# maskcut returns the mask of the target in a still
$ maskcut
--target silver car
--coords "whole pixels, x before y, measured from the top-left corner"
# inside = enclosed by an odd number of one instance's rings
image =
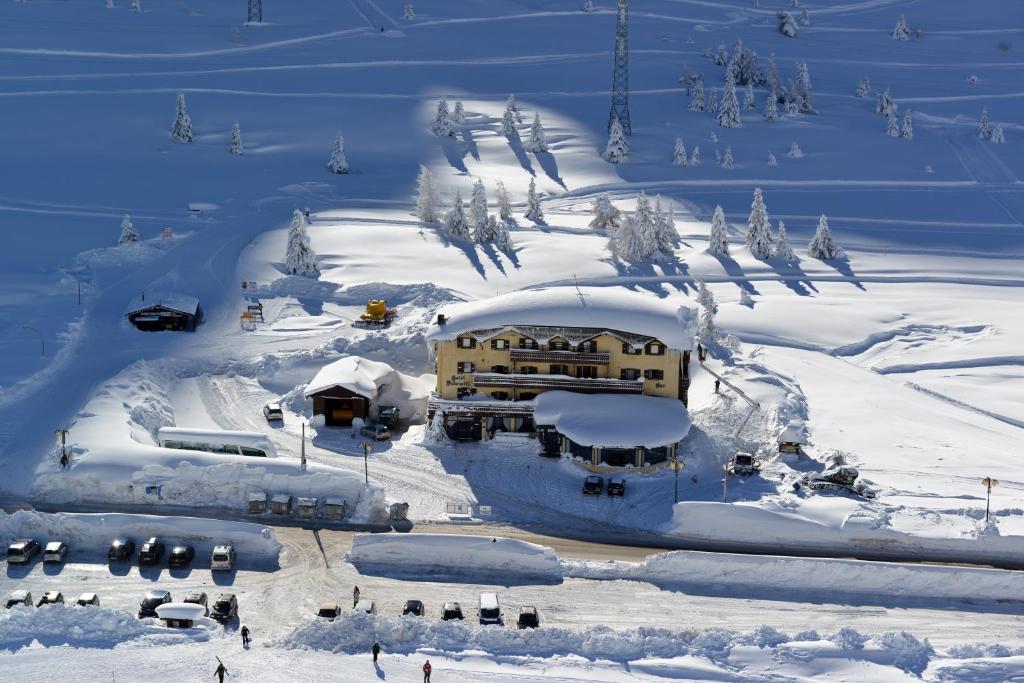
[[[360,431],[362,436],[378,441],[389,440],[391,437],[390,429],[386,426],[381,424],[367,424]]]

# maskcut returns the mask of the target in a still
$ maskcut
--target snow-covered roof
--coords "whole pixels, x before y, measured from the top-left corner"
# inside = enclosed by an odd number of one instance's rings
[[[614,447],[627,448],[640,446],[661,447],[681,441],[687,434],[692,424],[682,401],[668,398],[627,394],[581,394],[563,391],[546,391],[535,399],[534,420],[537,425],[551,425],[573,441],[584,446]]]
[[[658,339],[670,348],[681,349],[692,348],[697,329],[698,315],[696,308],[690,304],[677,305],[654,296],[619,287],[552,287],[518,291],[483,300],[450,304],[438,311],[446,317],[446,324],[433,326],[427,336],[428,341],[449,340],[467,332],[478,330],[499,331],[522,326],[600,329],[634,334]]]
[[[160,619],[188,620],[193,621],[205,616],[206,609],[203,605],[188,603],[174,603],[173,602],[156,607],[156,613]]]
[[[317,499],[315,498],[299,497],[296,504],[300,507],[314,507],[317,503]]]
[[[264,433],[241,431],[200,429],[176,427],[160,427],[157,436],[159,443],[166,440],[179,441],[193,441],[216,445],[223,445],[266,446],[269,442],[269,437]]]
[[[322,367],[307,386],[303,396],[307,398],[326,389],[337,387],[342,387],[369,399],[376,398],[380,386],[394,370],[385,363],[370,360],[356,356],[348,356]]]
[[[804,421],[797,419],[792,419],[787,425],[780,435],[778,439],[780,443],[793,443],[802,445],[806,445],[805,426]]]
[[[291,496],[287,494],[276,494],[272,496],[271,501],[274,503],[286,503],[291,501]]]
[[[167,293],[160,295],[149,294],[144,300],[141,295],[134,298],[129,305],[127,312],[132,313],[157,306],[192,315],[197,313],[199,305],[199,300],[192,296],[175,293]]]
[[[249,501],[261,501],[265,502],[267,497],[266,492],[262,491],[256,492],[250,492],[248,498]]]

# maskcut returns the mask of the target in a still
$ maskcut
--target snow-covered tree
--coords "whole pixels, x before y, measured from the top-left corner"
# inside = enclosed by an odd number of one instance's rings
[[[518,137],[518,131],[516,127],[516,121],[515,114],[512,110],[506,109],[503,114],[502,119],[500,133],[508,138]]]
[[[825,215],[821,215],[817,229],[808,246],[808,252],[811,257],[823,260],[828,260],[835,259],[839,253],[828,225],[827,218]]]
[[[140,240],[140,236],[130,219],[129,215],[125,213],[121,225],[121,231],[118,243],[122,245],[138,243]]]
[[[415,19],[415,13],[412,2],[405,4],[403,14],[403,19],[411,21]]]
[[[624,131],[617,117],[612,120],[609,130],[609,138],[604,152],[602,156],[609,163],[617,164],[624,160],[628,155],[629,147]]]
[[[799,61],[796,66],[796,71],[795,88],[801,111],[808,112],[813,110],[811,103],[812,86],[809,74],[809,69],[805,61]]]
[[[722,164],[722,156],[720,151],[716,148],[715,151],[715,161],[716,165],[721,166]]]
[[[777,98],[782,89],[782,84],[773,52],[769,57],[768,65],[765,77],[765,83],[768,89],[769,93],[773,94]]]
[[[713,58],[710,47],[705,47],[702,55],[705,59],[712,60]]]
[[[106,5],[105,5],[107,9],[113,9],[114,7],[114,0],[106,0]]]
[[[777,106],[777,95],[774,91],[769,94],[763,112],[763,119],[766,121],[776,121],[779,116]]]
[[[983,108],[980,117],[978,133],[979,137],[983,139],[989,139],[991,135],[989,119],[987,108]]]
[[[511,202],[509,195],[504,185],[503,181],[499,180],[496,187],[496,192],[499,211],[499,216],[502,222],[510,224],[515,224]]]
[[[636,208],[633,216],[642,234],[649,235],[653,243],[656,232],[655,223],[655,213],[645,192],[641,191],[636,202]]]
[[[777,13],[778,27],[779,32],[788,37],[795,38],[799,32],[795,21],[790,13],[786,11],[780,11]]]
[[[592,206],[592,211],[594,218],[590,221],[589,226],[595,229],[602,229],[611,232],[622,225],[622,214],[620,210],[613,205],[607,194],[600,194],[594,200]]]
[[[677,137],[675,142],[673,162],[675,166],[687,166],[688,164],[686,149],[682,137]]]
[[[699,321],[699,333],[701,341],[706,345],[715,343],[718,337],[718,330],[714,319],[715,311],[713,308],[704,308]]]
[[[788,92],[784,97],[784,113],[788,116],[797,116],[800,112],[800,108],[799,99],[794,93],[792,97]]]
[[[690,166],[696,166],[700,165],[701,161],[701,157],[700,150],[699,146],[695,146],[691,154],[690,161]]]
[[[532,177],[528,188],[527,203],[527,210],[524,215],[529,220],[539,223],[543,223],[544,217],[539,198],[536,191],[535,181]]]
[[[800,14],[799,18],[799,22],[801,26],[809,26],[811,24],[809,14],[806,9],[803,9]]]
[[[236,120],[233,124],[230,134],[229,150],[232,155],[242,155],[244,151],[239,124]]]
[[[335,143],[327,167],[331,173],[338,174],[348,174],[350,169],[345,154],[343,137],[339,131],[336,137]]]
[[[311,247],[304,214],[301,210],[296,209],[293,214],[293,219],[288,234],[285,264],[289,274],[305,277],[314,278],[319,277],[319,270],[315,259],[315,255]]]
[[[724,42],[723,40],[719,45],[715,54],[714,63],[719,66],[726,66],[729,59]]]
[[[479,243],[485,243],[490,241],[488,238],[488,217],[486,191],[482,180],[478,180],[473,187],[469,208],[469,226],[475,241]]]
[[[884,92],[876,94],[875,112],[884,116],[888,116],[893,109],[895,105],[889,89],[887,88]]]
[[[132,0],[131,4],[131,8],[133,13],[142,13],[141,4],[141,0]]]
[[[548,152],[548,146],[539,113],[535,113],[529,136],[524,146],[527,152],[538,153]]]
[[[771,228],[761,189],[755,188],[751,211],[748,221],[748,230],[746,236],[746,243],[754,257],[763,260],[768,259],[772,253],[772,240]]]
[[[703,83],[703,79],[698,79],[694,84],[689,105],[689,110],[694,111],[706,111],[706,106]]]
[[[788,157],[793,159],[800,158],[804,157],[802,150],[794,140],[787,154]]]
[[[171,138],[176,141],[189,143],[193,141],[193,134],[191,120],[187,110],[184,93],[179,91],[177,95],[176,116],[171,129]]]
[[[716,143],[718,142],[718,138],[715,132],[712,129],[709,134],[709,138],[712,143]]]
[[[451,208],[444,214],[444,227],[447,235],[452,238],[465,240],[470,238],[470,229],[466,218],[464,204],[460,192],[456,190]]]
[[[717,307],[713,294],[709,289],[704,281],[698,279],[697,281],[698,290],[695,299],[699,305],[706,309],[716,309]]]
[[[440,199],[433,175],[426,166],[421,165],[417,181],[416,210],[416,215],[419,220],[426,223],[431,223],[439,221]]]
[[[909,41],[911,36],[906,21],[905,16],[901,15],[894,28],[891,34],[892,38],[899,41]]]
[[[909,140],[913,140],[913,128],[911,110],[907,109],[904,113],[902,129],[900,134],[903,139]]]
[[[494,215],[490,215],[488,222],[488,229],[491,240],[497,248],[503,251],[508,251],[511,247],[511,239],[508,228],[510,221],[506,220],[500,220]]]
[[[862,98],[871,92],[871,87],[869,77],[865,77],[858,82],[855,92],[856,96]]]
[[[992,132],[990,137],[990,141],[994,144],[1005,144],[1005,137],[1003,129],[1003,125],[1001,123],[997,123],[994,128]]]
[[[464,124],[466,120],[466,116],[463,104],[461,100],[457,100],[454,107],[451,117],[452,122],[456,124]]]
[[[767,163],[768,166],[773,167],[777,166],[777,160],[774,154],[770,151],[768,156]]]
[[[515,118],[516,122],[520,124],[523,123],[521,112],[518,107],[516,99],[514,94],[510,94],[506,102],[506,110],[512,112]]]
[[[887,125],[887,134],[891,137],[899,137],[900,133],[898,122],[896,116],[892,113],[889,114]]]
[[[752,308],[754,304],[754,301],[749,292],[745,289],[741,289],[738,303],[743,306],[751,307]]]
[[[657,253],[657,244],[652,221],[645,225],[635,214],[626,216],[622,225],[614,234],[611,239],[612,251],[618,259],[631,263],[639,263],[650,261]]]
[[[722,168],[729,170],[734,169],[734,161],[731,146],[727,145],[725,151],[722,161]]]
[[[435,118],[431,126],[431,130],[437,137],[448,137],[456,135],[449,111],[448,105],[446,99],[442,98],[438,103]]]
[[[739,108],[734,81],[730,77],[726,81],[721,104],[717,117],[718,126],[725,128],[733,128],[741,126]]]
[[[673,210],[670,202],[667,210],[663,211],[661,204],[661,196],[656,196],[654,210],[654,232],[658,251],[667,256],[672,256],[679,241],[678,233],[675,228]]]
[[[791,262],[797,259],[790,245],[783,220],[778,220],[778,233],[774,245],[774,249],[773,253],[776,258],[785,262]]]
[[[593,9],[593,4],[592,0],[585,0],[582,7],[582,11],[588,13],[592,12],[594,8]]]
[[[717,114],[719,110],[719,100],[717,87],[713,87],[707,99],[706,106],[706,111]]]
[[[752,83],[747,83],[743,105],[745,110],[754,110],[756,107],[756,102]]]
[[[445,415],[443,410],[436,409],[431,419],[425,432],[425,440],[432,444],[441,445],[449,443],[450,439],[445,428]]]
[[[723,208],[718,204],[714,210],[709,239],[708,251],[713,254],[721,256],[729,256],[729,250],[727,230]]]

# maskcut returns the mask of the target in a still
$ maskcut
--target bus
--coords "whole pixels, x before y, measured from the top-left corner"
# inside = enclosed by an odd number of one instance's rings
[[[195,429],[173,427],[161,427],[158,431],[157,441],[161,447],[224,454],[260,457],[276,457],[276,452],[268,436],[262,433],[239,431]]]

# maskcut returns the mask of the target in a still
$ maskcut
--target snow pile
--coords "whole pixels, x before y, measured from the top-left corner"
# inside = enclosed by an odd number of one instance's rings
[[[14,538],[33,538],[41,543],[50,540],[60,540],[68,543],[73,554],[90,550],[98,554],[104,553],[114,537],[121,535],[134,539],[138,543],[152,536],[162,537],[170,542],[184,541],[194,546],[197,552],[197,561],[209,555],[215,545],[232,544],[244,561],[259,560],[277,560],[281,547],[272,529],[253,524],[191,517],[167,517],[131,514],[107,513],[102,514],[70,513],[45,514],[34,511],[20,510],[9,514],[0,511],[0,542],[5,548]]]
[[[561,582],[562,573],[558,558],[552,549],[520,540],[496,537],[432,534],[356,534],[346,559],[364,573],[384,571],[393,574],[484,576],[501,576],[506,582],[513,577],[520,579],[539,579]]]
[[[691,424],[686,408],[680,400],[641,395],[581,394],[563,391],[549,391],[541,394],[535,399],[534,420],[537,425],[554,425],[559,432],[580,445],[627,448],[641,446],[653,448],[681,441],[689,431]]]
[[[998,569],[968,568],[934,565],[869,562],[850,560],[711,553],[692,551],[674,551],[650,556],[642,563],[612,562],[562,561],[563,572],[569,577],[611,580],[624,579],[642,581],[675,588],[689,586],[738,587],[758,592],[845,595],[884,596],[891,598],[995,601],[1019,599],[1024,592],[1024,573]]]
[[[394,370],[390,365],[357,356],[349,356],[323,366],[304,390],[304,397],[308,399],[312,395],[333,387],[342,387],[371,400],[371,406],[388,405],[398,407],[401,417],[409,419],[422,419],[426,414],[426,401],[433,387],[424,377],[413,377]]]

